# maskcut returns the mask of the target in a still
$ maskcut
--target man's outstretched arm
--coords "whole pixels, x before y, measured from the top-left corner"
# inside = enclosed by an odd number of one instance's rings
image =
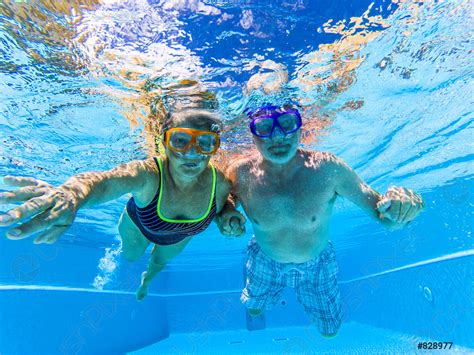
[[[336,178],[336,182],[335,189],[337,194],[347,198],[365,211],[370,215],[386,226],[393,229],[401,228],[416,217],[424,209],[424,204],[421,196],[412,190],[402,187],[390,187],[384,195],[380,194],[368,185],[357,175],[355,171],[340,158],[333,156],[331,166],[334,170]]]

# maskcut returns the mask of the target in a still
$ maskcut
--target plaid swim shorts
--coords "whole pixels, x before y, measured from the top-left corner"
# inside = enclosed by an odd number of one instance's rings
[[[342,322],[343,315],[339,287],[337,283],[337,277],[338,269],[334,247],[330,241],[327,246],[318,257],[304,263],[280,263],[265,255],[253,237],[249,243],[247,252],[246,273],[246,285],[241,295],[241,301],[248,309],[269,309],[279,301],[283,290],[285,286],[295,288],[297,299],[303,306],[305,310],[317,324],[319,331],[323,334],[332,334],[337,332]]]

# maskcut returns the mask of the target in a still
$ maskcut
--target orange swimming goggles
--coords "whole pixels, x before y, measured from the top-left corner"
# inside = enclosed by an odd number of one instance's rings
[[[164,142],[169,149],[175,152],[184,153],[189,151],[194,146],[197,153],[205,155],[211,155],[216,153],[220,144],[220,138],[218,133],[214,132],[195,129],[176,127],[178,128],[171,128],[165,132]]]

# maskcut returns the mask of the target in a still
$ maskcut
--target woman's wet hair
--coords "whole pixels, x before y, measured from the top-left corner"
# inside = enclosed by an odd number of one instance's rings
[[[219,114],[214,113],[211,111],[200,109],[188,109],[180,111],[174,112],[168,115],[163,123],[162,130],[163,133],[172,128],[178,126],[184,122],[193,126],[200,129],[212,131],[219,133],[222,129],[222,123],[218,115]]]

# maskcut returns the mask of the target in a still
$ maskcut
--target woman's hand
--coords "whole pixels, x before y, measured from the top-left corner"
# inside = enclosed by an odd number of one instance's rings
[[[233,237],[237,237],[242,236],[245,232],[245,226],[246,218],[238,211],[234,209],[228,209],[228,208],[219,214],[216,219],[216,223],[220,231],[223,235]]]
[[[7,231],[6,236],[10,239],[17,240],[26,238],[36,233],[40,233],[34,240],[35,244],[46,243],[53,244],[70,227],[74,220],[78,209],[78,203],[72,191],[68,189],[60,187],[57,188],[43,181],[34,178],[6,176],[4,179],[4,184],[20,188],[16,190],[0,193],[0,204],[21,203],[21,205],[12,209],[0,216],[0,226],[11,226],[18,223],[15,228]]]

